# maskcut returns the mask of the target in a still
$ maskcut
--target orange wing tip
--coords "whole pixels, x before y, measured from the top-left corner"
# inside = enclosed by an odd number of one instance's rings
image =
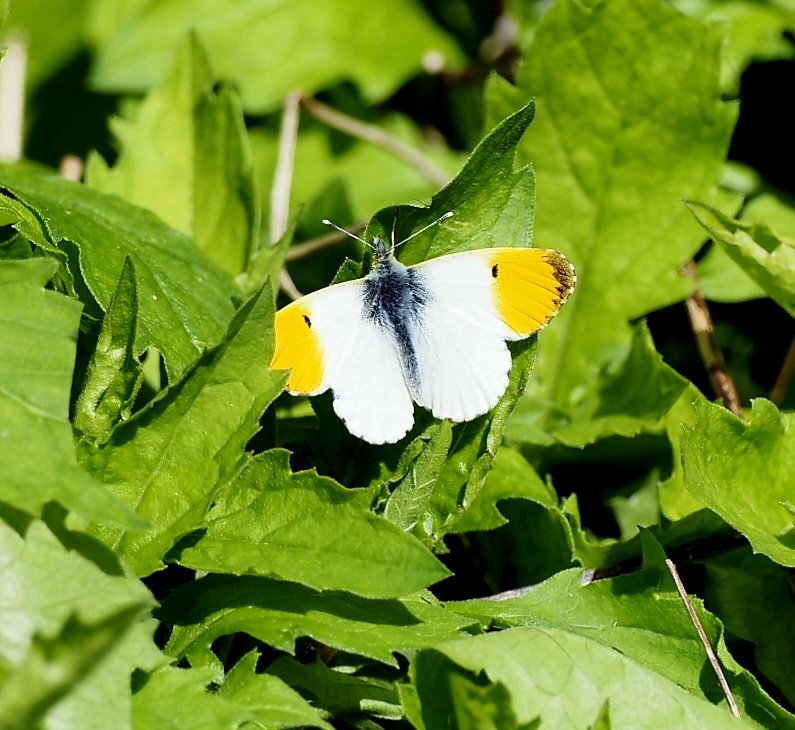
[[[551,249],[501,249],[496,251],[490,262],[495,283],[496,302],[503,321],[521,337],[527,337],[545,327],[558,312],[574,289],[576,282],[576,274],[573,266],[563,254]]]
[[[276,342],[274,354],[269,367],[275,370],[290,370],[287,386],[288,391],[294,395],[306,395],[320,392],[324,373],[324,362],[322,346],[313,326],[310,309],[299,300],[277,312],[275,320]]]

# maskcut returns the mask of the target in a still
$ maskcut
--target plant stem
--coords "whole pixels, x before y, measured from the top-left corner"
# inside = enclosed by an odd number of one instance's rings
[[[696,287],[686,301],[687,310],[702,360],[705,366],[714,391],[723,401],[724,406],[741,419],[744,419],[743,409],[734,383],[729,372],[721,349],[715,337],[713,323],[706,300],[697,285],[698,276],[695,262],[691,260],[682,269],[683,273],[694,281]]]
[[[779,373],[770,394],[770,400],[779,407],[785,396],[792,378],[795,373],[795,338],[793,338]]]
[[[300,92],[291,92],[285,99],[280,128],[277,161],[271,192],[270,227],[270,239],[272,244],[276,243],[286,231],[289,217],[290,194],[294,167],[295,150],[300,118]],[[301,294],[285,268],[280,273],[280,288],[293,300],[300,298]]]
[[[315,252],[338,244],[349,239],[344,234],[337,232],[331,232],[297,245],[290,247],[286,254],[286,261],[293,261],[302,258]],[[353,233],[358,234],[362,232],[367,225],[364,223],[359,223],[345,229]]]
[[[441,187],[449,182],[449,175],[426,156],[380,128],[366,123],[339,112],[311,97],[302,97],[301,102],[304,107],[311,115],[335,129],[383,148],[413,167],[435,185]]]

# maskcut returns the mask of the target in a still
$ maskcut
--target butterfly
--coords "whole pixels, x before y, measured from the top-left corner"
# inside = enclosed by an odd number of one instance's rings
[[[527,338],[548,324],[575,288],[575,269],[563,254],[547,248],[488,248],[444,255],[407,268],[395,258],[394,248],[451,216],[450,212],[396,245],[376,236],[371,243],[357,239],[374,249],[374,268],[363,278],[330,286],[296,300],[277,312],[275,322],[276,342],[271,368],[290,371],[287,388],[291,394],[313,396],[332,389],[334,410],[354,436],[373,444],[393,443],[401,439],[414,425],[414,402],[439,418],[464,423],[493,409],[507,388],[512,361],[506,342]],[[323,222],[357,238],[327,220]]]

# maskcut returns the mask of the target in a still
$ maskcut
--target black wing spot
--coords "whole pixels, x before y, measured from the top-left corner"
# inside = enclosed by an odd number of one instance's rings
[[[493,278],[497,278],[498,276],[499,271],[498,264],[494,264],[491,270]]]
[[[311,329],[312,327],[312,323],[308,315],[304,314],[303,319],[308,328]]]

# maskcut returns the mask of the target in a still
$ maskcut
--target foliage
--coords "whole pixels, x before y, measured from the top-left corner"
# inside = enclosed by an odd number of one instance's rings
[[[5,17],[7,43],[28,48],[25,101],[0,110],[3,125],[24,105],[22,157],[0,167],[0,454],[0,727],[17,728],[472,728],[748,727],[794,728],[792,568],[795,564],[795,391],[783,366],[795,315],[795,191],[769,185],[763,159],[730,160],[743,125],[747,75],[764,60],[791,65],[795,10],[784,0],[560,0],[544,3],[275,1],[13,0]],[[467,423],[438,422],[418,409],[414,429],[398,444],[374,447],[352,437],[333,413],[330,394],[303,401],[284,395],[285,373],[271,371],[275,312],[293,285],[304,292],[363,274],[370,254],[354,240],[325,235],[322,217],[378,236],[405,238],[449,211],[455,215],[398,249],[404,264],[482,247],[537,245],[562,250],[575,264],[579,281],[569,303],[541,335],[511,346],[513,366],[507,391],[492,412]],[[736,720],[663,559],[675,559],[741,713]],[[710,347],[727,361],[702,361],[681,303],[699,289],[717,325]],[[733,380],[745,409],[742,419],[714,400],[707,372]],[[317,111],[317,100],[370,127],[344,130]],[[53,169],[74,152],[86,159],[82,183]],[[0,101],[13,83],[0,72]]]

